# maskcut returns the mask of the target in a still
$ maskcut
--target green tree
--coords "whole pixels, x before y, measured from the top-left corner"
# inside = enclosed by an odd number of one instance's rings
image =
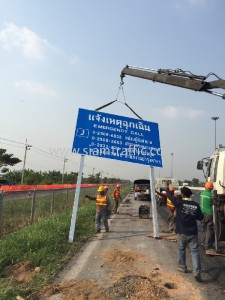
[[[77,182],[78,172],[70,172],[72,173],[68,173],[64,174],[64,183],[68,183],[73,184]]]
[[[34,185],[39,184],[42,182],[43,176],[41,172],[30,170],[25,170],[25,184],[31,185],[34,184]]]
[[[22,173],[21,170],[15,170],[7,172],[8,173],[4,176],[8,179],[11,180],[16,184],[20,184],[21,180]]]
[[[11,166],[17,165],[16,164],[21,162],[21,160],[19,158],[13,157],[13,154],[10,154],[6,153],[6,149],[4,149],[0,148],[0,173],[4,173],[3,174],[7,173],[9,169],[6,167]]]
[[[193,178],[192,181],[192,183],[194,187],[198,187],[199,185],[199,179],[195,178]]]
[[[95,180],[95,176],[91,174],[89,174],[87,180],[88,183],[96,183]]]
[[[99,172],[95,174],[95,183],[100,183],[101,181],[101,172]]]
[[[188,183],[189,186],[192,186],[192,181],[186,179],[182,182]]]

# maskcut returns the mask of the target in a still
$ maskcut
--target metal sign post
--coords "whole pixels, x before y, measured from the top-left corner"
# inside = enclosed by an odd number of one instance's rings
[[[152,167],[150,167],[150,178],[151,196],[152,213],[153,221],[153,226],[154,238],[159,238],[158,227],[158,222],[157,209],[156,205],[155,190],[155,185],[154,180],[155,182],[154,175],[154,168]]]
[[[83,169],[84,163],[84,155],[81,155],[80,166],[79,172],[77,180],[76,190],[74,200],[73,211],[71,221],[71,223],[69,235],[69,242],[71,243],[73,242],[75,229],[76,221],[78,206],[79,201],[80,189],[81,182]]]

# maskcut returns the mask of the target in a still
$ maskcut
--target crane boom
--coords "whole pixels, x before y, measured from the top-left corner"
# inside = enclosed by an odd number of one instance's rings
[[[225,80],[221,79],[215,73],[210,73],[206,76],[199,75],[195,75],[190,72],[179,69],[174,70],[166,69],[151,70],[147,69],[129,66],[124,67],[121,73],[121,84],[123,84],[123,78],[127,75],[131,76],[145,79],[161,83],[175,86],[188,89],[195,91],[201,92],[205,92],[221,97],[225,100],[225,94],[216,92],[211,90],[217,88],[225,90]],[[213,74],[217,79],[213,81],[206,81],[207,78]]]

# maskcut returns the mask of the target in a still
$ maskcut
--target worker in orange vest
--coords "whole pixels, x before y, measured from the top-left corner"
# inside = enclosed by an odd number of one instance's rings
[[[167,208],[169,214],[168,219],[168,228],[169,226],[168,232],[172,232],[175,233],[176,229],[176,218],[175,220],[176,215],[176,211],[175,207],[172,203],[170,199],[168,198],[166,193],[161,193],[156,190],[155,191],[156,193],[162,197],[166,198]],[[175,196],[174,194],[175,188],[173,186],[169,186],[169,190],[171,193],[171,194]]]
[[[113,197],[114,203],[113,212],[116,213],[117,213],[119,202],[119,200],[122,200],[120,190],[120,184],[117,184],[116,187],[113,192]]]
[[[101,224],[101,219],[103,219],[105,230],[107,233],[109,230],[108,220],[107,211],[107,198],[105,192],[104,186],[99,186],[98,190],[96,191],[98,192],[97,196],[94,197],[87,195],[84,197],[94,201],[95,199],[96,203],[96,210],[95,225],[96,233],[99,233],[101,230],[100,226]]]

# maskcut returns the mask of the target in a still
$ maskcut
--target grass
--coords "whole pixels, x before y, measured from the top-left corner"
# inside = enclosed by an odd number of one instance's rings
[[[31,192],[30,196],[25,196],[24,194],[24,198],[17,199],[13,197],[10,199],[6,198],[4,202],[3,200],[3,205],[1,213],[0,231],[0,235],[8,234],[16,231],[21,228],[31,224],[32,197],[33,192]],[[67,197],[66,190],[54,190],[54,202],[53,199],[53,195],[44,195],[40,192],[36,191],[34,215],[33,221],[35,222],[41,219],[47,217],[53,212],[61,212],[67,209],[71,209],[73,207],[74,197],[74,190],[68,190],[68,199]],[[81,189],[80,194],[79,204],[86,202],[85,198],[85,194],[89,195],[95,193],[96,189],[92,187],[85,189]]]
[[[38,299],[38,291],[53,280],[57,274],[80,248],[95,232],[95,201],[90,201],[79,206],[77,217],[74,239],[72,244],[68,242],[71,218],[71,210],[65,211],[47,218],[42,219],[35,223],[18,231],[5,236],[0,241],[0,300],[15,300],[18,295],[28,300],[33,300]],[[34,275],[31,281],[23,283],[19,283],[15,281],[10,270],[16,264],[25,261],[31,261],[33,269],[36,267],[41,267],[41,272]],[[122,198],[126,195],[131,187],[122,188]]]

